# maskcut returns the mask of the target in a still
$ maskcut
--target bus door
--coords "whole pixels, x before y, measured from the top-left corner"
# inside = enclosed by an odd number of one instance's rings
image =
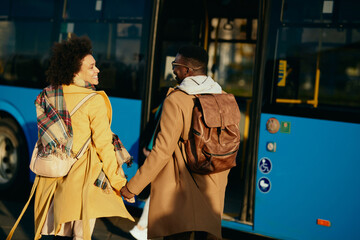
[[[254,232],[281,239],[360,239],[358,214],[360,214],[360,192],[357,184],[360,180],[358,172],[360,165],[359,149],[360,119],[360,18],[358,12],[360,4],[354,1],[337,1],[309,0],[303,1],[269,1],[269,30],[263,47],[266,55],[263,61],[264,70],[260,80],[263,84],[263,95],[259,129],[259,138],[257,162],[254,227]]]
[[[217,12],[214,12],[215,16],[209,20],[210,27],[208,51],[209,55],[209,75],[221,85],[224,91],[235,95],[241,112],[241,120],[240,124],[241,142],[237,158],[237,166],[231,169],[228,179],[225,202],[223,220],[223,226],[234,228],[233,223],[242,223],[235,226],[236,229],[251,229],[253,209],[253,200],[254,193],[251,187],[254,176],[251,166],[251,154],[248,150],[249,130],[251,122],[251,111],[253,99],[253,78],[257,34],[257,11],[253,11],[253,15],[246,15],[242,12],[237,12],[239,14],[220,17],[215,17]]]

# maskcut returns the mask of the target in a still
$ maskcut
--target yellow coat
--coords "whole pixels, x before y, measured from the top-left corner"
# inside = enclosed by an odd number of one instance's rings
[[[95,218],[117,216],[134,220],[131,215],[127,211],[122,199],[116,192],[120,190],[127,180],[116,173],[117,163],[114,148],[112,144],[112,133],[110,127],[112,116],[111,104],[106,94],[102,91],[98,91],[96,95],[86,102],[71,118],[73,130],[73,152],[77,153],[88,137],[92,134],[92,141],[89,146],[89,150],[73,165],[67,176],[60,178],[51,178],[39,177],[39,181],[35,196],[35,239],[41,238],[41,230],[45,221],[52,197],[54,201],[54,219],[56,232],[58,231],[61,223],[77,220],[82,220]],[[93,91],[85,88],[74,85],[63,86],[64,96],[67,108],[70,112],[80,100]],[[105,173],[115,191],[107,193],[100,188],[94,185],[94,183],[102,169]],[[91,239],[88,230],[88,225],[84,225],[84,239]]]
[[[157,136],[154,147],[142,166],[139,169],[133,178],[129,180],[127,187],[133,194],[139,194],[151,181],[151,187],[148,223],[148,238],[154,238],[161,237],[188,231],[203,231],[211,233],[221,240],[221,218],[223,213],[225,192],[229,170],[218,173],[207,175],[201,175],[192,173],[197,185],[195,183],[186,167],[183,157],[185,155],[183,143],[179,142],[180,136],[186,141],[189,137],[191,124],[192,112],[194,104],[194,96],[188,95],[181,91],[177,91],[169,95],[164,101],[160,124],[160,130]]]

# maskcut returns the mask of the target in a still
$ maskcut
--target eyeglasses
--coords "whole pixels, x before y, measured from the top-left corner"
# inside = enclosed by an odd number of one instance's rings
[[[172,69],[173,69],[177,66],[181,66],[185,67],[189,69],[196,70],[203,68],[201,67],[193,68],[188,66],[184,64],[178,63],[174,61],[172,61],[171,65],[172,63]]]
[[[177,66],[182,66],[187,68],[192,69],[192,68],[186,65],[178,63],[174,61],[172,61],[171,65],[172,63],[172,69],[173,69]]]

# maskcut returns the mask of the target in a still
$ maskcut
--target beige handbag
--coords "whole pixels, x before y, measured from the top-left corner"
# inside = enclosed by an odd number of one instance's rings
[[[30,169],[36,174],[40,176],[49,177],[62,177],[67,175],[70,170],[72,166],[85,152],[91,140],[91,135],[87,140],[76,155],[75,157],[70,157],[64,158],[60,157],[55,154],[50,154],[46,156],[42,156],[38,155],[39,147],[43,143],[41,143],[40,138],[35,145],[32,156],[30,164]],[[70,114],[71,117],[88,99],[97,94],[95,92],[88,95],[77,104]]]

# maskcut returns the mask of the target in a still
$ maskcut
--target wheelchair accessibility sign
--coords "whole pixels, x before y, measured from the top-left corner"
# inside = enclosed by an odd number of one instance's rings
[[[269,179],[265,177],[261,177],[258,182],[258,186],[259,190],[263,193],[268,193],[270,191],[271,187],[271,183]]]
[[[259,170],[264,174],[268,174],[272,169],[272,164],[269,158],[263,157],[265,158],[261,158],[258,165]]]

